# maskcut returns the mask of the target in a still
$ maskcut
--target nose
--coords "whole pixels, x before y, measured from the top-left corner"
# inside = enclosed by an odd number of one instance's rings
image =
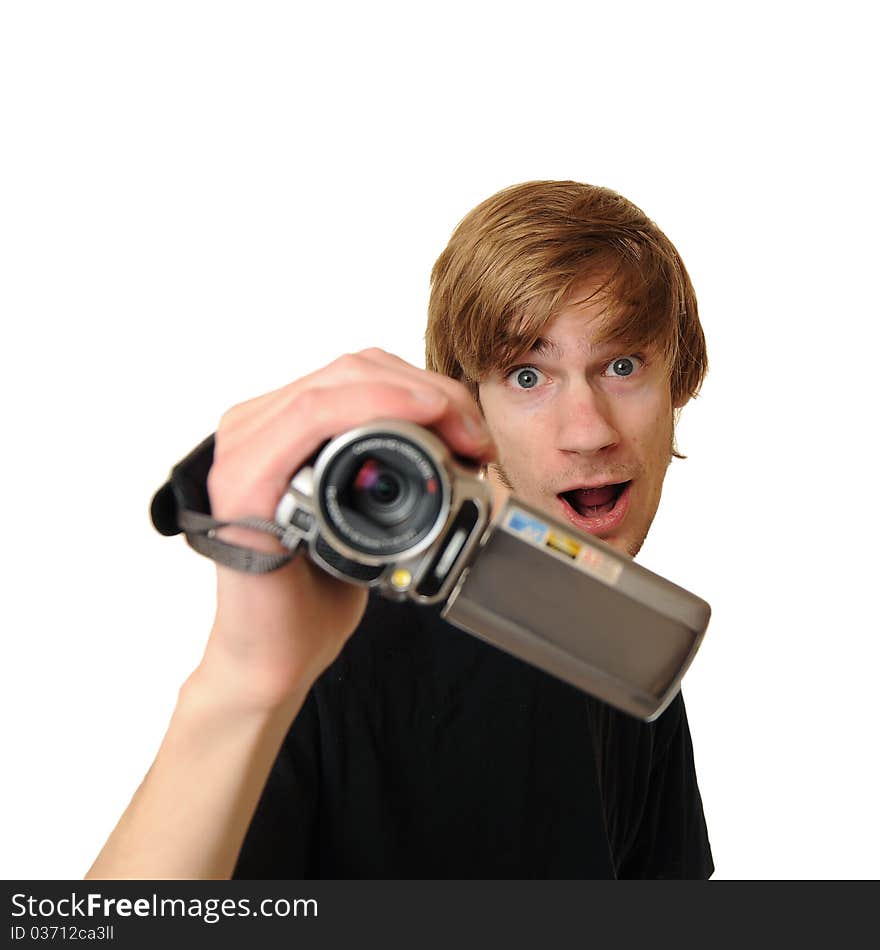
[[[610,398],[607,394],[597,390],[585,380],[573,382],[561,396],[558,403],[558,438],[557,445],[561,451],[580,454],[594,454],[619,444],[620,436],[612,417]]]

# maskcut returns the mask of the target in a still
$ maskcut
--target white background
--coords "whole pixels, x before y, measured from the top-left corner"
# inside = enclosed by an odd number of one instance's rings
[[[147,504],[172,464],[213,428],[226,407],[313,370],[343,352],[377,344],[421,365],[428,273],[458,220],[479,201],[506,185],[537,178],[570,178],[613,187],[641,205],[679,247],[697,288],[712,366],[703,394],[683,415],[678,442],[688,461],[672,463],[661,509],[639,561],[705,597],[715,608],[710,631],[684,685],[718,878],[877,877],[878,829],[876,472],[878,319],[875,53],[865,3],[461,3],[443,5],[147,2],[5,3],[0,14],[0,305],[2,309],[2,716],[4,765],[0,877],[80,877],[87,869],[154,757],[181,683],[199,658],[213,615],[213,566],[149,526]]]

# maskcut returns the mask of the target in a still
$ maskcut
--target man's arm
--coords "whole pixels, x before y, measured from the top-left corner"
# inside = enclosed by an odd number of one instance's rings
[[[226,698],[224,693],[198,669],[181,688],[170,725],[154,762],[112,834],[85,878],[230,878],[247,829],[284,736],[303,703],[308,685],[291,695],[286,703],[272,708]]]

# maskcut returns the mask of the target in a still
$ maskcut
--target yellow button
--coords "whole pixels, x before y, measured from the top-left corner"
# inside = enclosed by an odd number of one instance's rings
[[[397,569],[392,574],[390,579],[393,587],[399,590],[405,590],[410,584],[412,577],[410,571],[403,569]]]

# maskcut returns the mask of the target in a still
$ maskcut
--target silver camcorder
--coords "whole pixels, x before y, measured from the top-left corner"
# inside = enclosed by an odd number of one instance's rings
[[[314,563],[338,578],[377,589],[386,597],[426,604],[442,603],[441,615],[449,622],[645,721],[656,718],[672,699],[703,638],[711,614],[708,603],[641,566],[607,544],[512,497],[493,510],[493,491],[475,467],[454,456],[440,439],[422,427],[393,419],[357,427],[328,442],[311,463],[296,472],[276,510],[276,522],[285,529],[284,545],[292,550],[305,549]]]

